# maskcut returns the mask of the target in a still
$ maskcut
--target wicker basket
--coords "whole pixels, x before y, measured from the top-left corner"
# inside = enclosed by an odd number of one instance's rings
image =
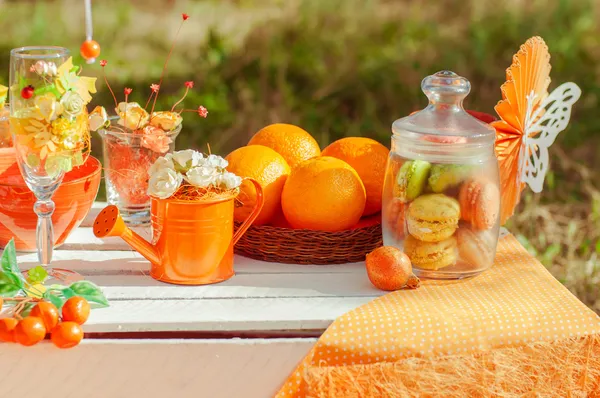
[[[380,224],[339,232],[329,232],[299,229],[292,229],[269,226],[251,226],[235,245],[235,253],[261,261],[297,264],[337,264],[363,261],[368,253],[382,245],[382,230]],[[238,228],[240,224],[236,223],[234,227]]]

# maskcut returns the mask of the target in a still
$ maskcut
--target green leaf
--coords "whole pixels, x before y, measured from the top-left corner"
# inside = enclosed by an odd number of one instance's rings
[[[73,167],[81,166],[84,162],[82,153],[78,151],[73,155],[72,164]]]
[[[100,308],[109,306],[108,301],[102,292],[100,288],[91,282],[85,280],[76,282],[70,285],[70,290],[74,291],[74,295],[79,296],[86,299],[90,304],[97,304],[93,307]]]
[[[10,272],[16,274],[20,274],[21,272],[18,266],[16,256],[16,252],[15,248],[14,239],[11,239],[4,249],[1,259],[0,259],[2,270],[6,272]]]
[[[64,304],[67,299],[64,294],[62,289],[56,289],[51,288],[46,291],[43,295],[43,299],[49,301],[53,304],[60,310]]]
[[[30,284],[34,285],[35,284],[42,283],[42,285],[48,276],[48,274],[45,268],[41,266],[36,266],[28,271],[28,276],[27,280]]]
[[[70,156],[57,155],[57,156],[48,157],[45,164],[45,169],[46,173],[50,176],[57,176],[61,174],[61,172],[67,172],[71,171],[72,167],[72,160]]]
[[[23,286],[22,282],[17,275],[11,272],[0,271],[0,297],[10,297],[14,296],[22,291]]]

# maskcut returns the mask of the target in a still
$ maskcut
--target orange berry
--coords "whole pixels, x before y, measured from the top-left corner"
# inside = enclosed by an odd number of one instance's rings
[[[20,320],[14,330],[14,333],[16,342],[24,346],[32,346],[43,340],[46,334],[46,329],[42,319],[37,317],[29,316]]]
[[[51,332],[51,340],[56,347],[61,348],[70,348],[75,346],[79,344],[83,338],[83,331],[80,325],[75,322],[68,321],[59,323]]]
[[[96,41],[92,40],[85,40],[80,48],[80,52],[83,58],[87,60],[88,59],[97,58],[100,54],[100,46]]]
[[[30,313],[30,316],[38,317],[42,319],[45,327],[47,331],[51,331],[58,323],[59,319],[59,313],[57,308],[52,303],[41,301],[34,307]]]
[[[0,320],[0,341],[7,342],[15,342],[14,330],[18,323],[18,321],[14,318],[4,318]]]
[[[62,315],[63,321],[70,321],[78,323],[79,325],[83,325],[87,320],[89,316],[90,312],[90,307],[88,302],[84,298],[77,296],[72,297],[66,301],[62,308]]]
[[[2,309],[3,305],[3,299],[4,298],[0,297],[0,311]]]
[[[408,256],[398,249],[390,246],[384,246],[376,249],[366,256],[366,268],[368,277],[372,284],[379,289],[389,291],[397,290],[407,286],[411,288],[415,288],[419,286],[419,281],[417,277],[413,275],[411,261]]]

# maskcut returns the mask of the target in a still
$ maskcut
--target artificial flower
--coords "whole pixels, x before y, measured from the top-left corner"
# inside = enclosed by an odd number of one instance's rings
[[[136,102],[130,102],[128,103],[122,102],[118,104],[116,111],[119,117],[118,124],[133,130],[139,129],[145,127],[149,119],[149,115],[147,111],[143,108]]]
[[[186,174],[185,178],[190,184],[197,187],[206,188],[215,183],[217,178],[219,174],[216,168],[205,165],[191,168]]]
[[[60,104],[63,106],[64,112],[67,117],[74,118],[80,115],[83,111],[85,107],[85,103],[83,99],[78,92],[74,91],[69,91],[64,93],[60,100]]]
[[[221,157],[213,154],[210,154],[205,160],[205,164],[212,167],[216,168],[225,169],[228,165],[228,161]]]
[[[158,92],[160,89],[160,85],[158,84],[151,84],[150,88],[153,93],[158,93]]]
[[[242,182],[242,178],[230,172],[225,172],[217,176],[215,183],[219,188],[229,190],[234,189],[240,186]]]
[[[71,57],[58,68],[57,73],[56,85],[58,90],[62,94],[68,91],[76,91],[81,97],[86,104],[90,102],[92,98],[90,94],[96,93],[95,83],[97,78],[83,77],[85,76],[78,76],[73,66],[72,59]]]
[[[172,154],[167,154],[166,156],[162,156],[157,158],[148,171],[148,174],[151,176],[164,169],[170,169],[174,170],[175,168],[174,163],[172,159]]]
[[[153,112],[150,118],[150,124],[154,126],[158,127],[166,131],[171,131],[178,127],[182,122],[182,117],[178,113],[174,112],[163,111],[161,112]]]
[[[178,189],[183,179],[182,175],[178,173],[174,170],[169,168],[163,168],[154,173],[150,176],[148,188],[148,194],[162,199],[166,199],[173,195]]]
[[[63,105],[59,102],[57,100],[55,95],[51,93],[47,93],[35,97],[34,102],[40,113],[46,122],[51,122],[60,116],[63,111]]]
[[[199,166],[203,160],[203,155],[199,152],[189,149],[185,150],[179,151],[173,153],[172,157],[176,170],[183,173],[187,172],[190,169]]]
[[[89,116],[89,126],[92,131],[96,131],[104,127],[109,127],[107,126],[109,123],[107,113],[104,107],[100,106],[96,106]]]
[[[142,147],[148,148],[154,152],[160,153],[164,153],[168,151],[170,144],[174,141],[161,129],[150,125],[146,125],[141,131],[142,136],[141,143]]]
[[[60,137],[61,136],[63,137],[68,135],[73,134],[73,123],[69,119],[63,118],[58,118],[51,123],[52,130],[52,134]]]

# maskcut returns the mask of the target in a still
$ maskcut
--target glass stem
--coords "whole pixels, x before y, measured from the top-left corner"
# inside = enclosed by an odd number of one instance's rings
[[[46,199],[42,200],[38,199],[35,203],[34,210],[38,217],[36,232],[38,258],[40,265],[46,267],[50,265],[52,259],[54,238],[53,237],[53,226],[51,217],[55,209],[55,203],[50,199]]]

